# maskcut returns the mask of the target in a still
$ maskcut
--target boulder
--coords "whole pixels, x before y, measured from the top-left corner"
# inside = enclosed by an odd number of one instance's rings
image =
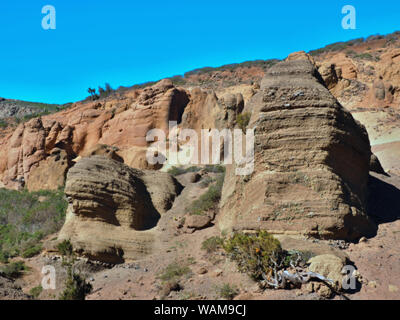
[[[333,286],[336,290],[340,290],[341,288],[344,275],[342,273],[343,267],[345,266],[345,262],[340,258],[334,255],[330,254],[326,254],[313,257],[308,261],[309,265],[308,269],[313,272],[318,273],[329,279],[335,281]]]
[[[134,259],[151,252],[155,236],[152,231],[156,226],[161,214],[170,208],[175,197],[180,192],[181,187],[177,181],[166,173],[140,171],[129,167],[122,163],[103,156],[97,155],[83,158],[68,171],[65,191],[69,204],[67,210],[66,221],[58,237],[59,241],[69,239],[76,251],[89,258],[110,263],[119,263],[127,259]]]
[[[199,230],[207,227],[210,225],[211,219],[209,216],[205,215],[189,215],[185,216],[185,225],[187,228]]]
[[[192,183],[196,183],[201,180],[201,176],[202,177],[199,173],[195,172],[194,172],[192,173],[191,173],[189,177],[189,181]]]

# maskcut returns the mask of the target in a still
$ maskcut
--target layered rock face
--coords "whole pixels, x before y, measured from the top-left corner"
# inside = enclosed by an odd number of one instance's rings
[[[156,227],[160,215],[170,208],[175,198],[180,192],[182,188],[176,180],[166,173],[136,170],[110,158],[96,155],[82,159],[68,171],[65,191],[69,204],[67,211],[66,221],[59,235],[59,240],[69,239],[77,251],[91,258],[107,262],[117,263],[129,259],[134,259],[151,251],[154,240],[154,235],[151,229]]]
[[[356,122],[348,111],[343,108],[326,88],[320,75],[311,61],[303,59],[295,60],[282,62],[271,68],[262,81],[260,90],[247,104],[245,110],[252,113],[249,126],[255,128],[255,170],[251,176],[243,177],[235,176],[235,167],[228,168],[225,180],[218,223],[221,230],[250,230],[265,229],[273,233],[300,234],[323,238],[352,239],[375,233],[376,227],[365,214],[365,204],[370,157],[371,153],[368,136],[365,128]]]
[[[118,99],[99,102],[77,103],[67,110],[55,114],[34,119],[19,125],[15,131],[1,141],[0,168],[0,177],[6,187],[18,189],[26,185],[32,190],[43,189],[55,189],[64,184],[65,180],[57,178],[45,184],[39,183],[46,180],[52,171],[52,175],[64,176],[66,171],[62,167],[58,172],[54,171],[55,166],[52,156],[54,148],[64,150],[68,159],[62,163],[71,165],[70,160],[78,156],[83,156],[93,151],[98,145],[111,145],[119,148],[119,157],[124,158],[125,162],[133,167],[146,168],[145,153],[148,144],[145,137],[150,129],[157,128],[168,131],[168,121],[180,121],[185,108],[189,101],[189,93],[185,90],[174,87],[170,80],[164,80],[151,87],[140,90],[135,90]],[[30,182],[29,176],[35,168],[34,181]],[[101,152],[100,148],[95,153]]]
[[[145,141],[148,131],[155,128],[163,130],[167,137],[169,132],[169,121],[176,121],[181,128],[190,128],[198,131],[204,128],[215,128],[233,125],[237,115],[243,108],[244,102],[241,94],[227,94],[219,99],[213,91],[196,88],[189,90],[175,87],[170,80],[164,79],[153,86],[142,89],[129,90],[118,96],[95,102],[76,103],[69,109],[20,124],[14,132],[0,140],[0,179],[7,188],[21,188],[27,185],[30,190],[47,189],[56,189],[64,184],[65,173],[69,168],[74,158],[97,154],[113,154],[113,158],[118,158],[131,167],[143,169],[160,169],[161,165],[150,165],[146,159],[146,151],[151,142]],[[53,153],[58,149],[63,150],[64,161],[54,163]],[[49,180],[50,174],[58,177]],[[55,170],[58,165],[62,165],[57,172]],[[35,172],[30,180],[31,170]]]

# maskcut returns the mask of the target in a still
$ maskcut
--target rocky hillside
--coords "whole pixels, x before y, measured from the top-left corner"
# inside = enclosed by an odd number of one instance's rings
[[[49,104],[33,102],[30,102],[19,100],[0,98],[0,119],[2,122],[2,126],[5,127],[7,119],[11,118],[11,120],[16,119],[20,121],[39,116],[45,114],[58,111],[64,108],[68,107],[69,104],[60,105],[56,104]]]
[[[7,233],[13,240],[13,248],[5,241],[0,241],[2,272],[11,274],[9,260],[23,259],[27,266],[20,270],[22,291],[46,299],[61,294],[67,274],[64,258],[73,256],[82,273],[94,287],[87,298],[164,299],[231,299],[236,296],[242,299],[294,299],[398,297],[400,275],[396,272],[400,255],[398,244],[400,168],[398,159],[400,100],[400,46],[399,33],[384,37],[376,37],[331,45],[308,54],[302,52],[292,53],[285,61],[267,60],[199,70],[147,85],[121,88],[102,98],[77,102],[62,110],[27,119],[5,129],[0,137],[0,187],[21,190],[27,195],[42,189],[58,190],[68,203],[64,225],[52,234],[41,234],[42,219],[37,219],[31,235],[17,227],[18,234]],[[172,131],[232,128],[255,128],[254,172],[246,176],[235,176],[235,166],[195,166],[171,167],[167,154],[156,154],[168,160],[165,166],[147,163],[145,155],[152,142],[145,139],[149,129],[160,128],[168,135],[170,120],[178,124]],[[37,292],[42,266],[51,264],[57,271],[57,289]],[[359,286],[351,292],[340,287],[343,265],[354,265],[361,270],[353,273]],[[37,209],[34,216],[49,215],[48,198],[42,196],[34,198]],[[188,148],[186,140],[168,141],[167,146],[182,155]],[[36,248],[18,258],[17,246],[28,246],[34,235]],[[10,278],[5,287],[13,288],[12,295],[26,297]],[[6,208],[0,211],[0,218],[8,217],[7,224],[1,231],[9,231],[12,220]]]

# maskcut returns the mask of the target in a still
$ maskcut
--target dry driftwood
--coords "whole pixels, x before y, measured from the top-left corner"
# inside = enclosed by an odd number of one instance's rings
[[[269,279],[265,273],[262,274],[263,279],[262,284],[264,286],[268,286],[272,288],[279,289],[284,289],[290,282],[294,285],[299,285],[304,284],[312,280],[321,281],[325,283],[334,283],[334,281],[325,277],[320,274],[313,272],[305,271],[297,266],[301,258],[299,254],[296,262],[290,261],[290,265],[294,271],[294,274],[286,270],[282,270],[282,262],[278,264],[277,259],[271,258],[270,259],[273,265],[273,278]]]

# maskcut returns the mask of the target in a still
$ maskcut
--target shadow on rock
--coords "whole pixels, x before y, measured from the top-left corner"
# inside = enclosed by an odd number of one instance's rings
[[[400,218],[400,177],[396,176],[388,177],[374,173],[371,173],[369,177],[368,188],[369,186],[368,211],[369,216],[378,224],[393,222]]]

